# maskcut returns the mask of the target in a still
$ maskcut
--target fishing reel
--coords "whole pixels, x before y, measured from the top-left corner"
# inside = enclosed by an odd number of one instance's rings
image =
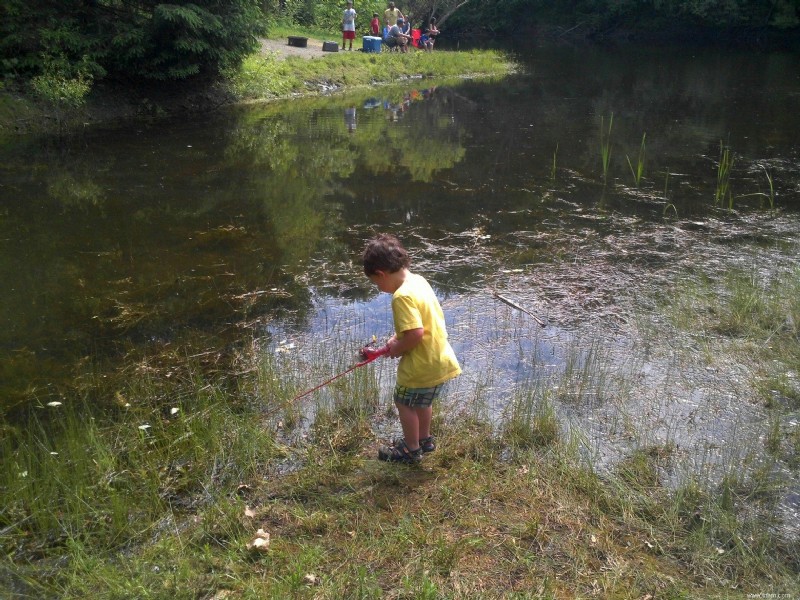
[[[359,352],[359,356],[363,362],[370,362],[381,356],[387,355],[389,352],[389,346],[385,345],[381,347],[376,347],[376,341],[373,337],[373,341],[369,344],[363,347]]]

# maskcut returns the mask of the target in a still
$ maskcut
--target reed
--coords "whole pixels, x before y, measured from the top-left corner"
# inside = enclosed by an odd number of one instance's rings
[[[720,142],[720,151],[718,163],[715,193],[715,202],[719,205],[727,205],[729,209],[733,209],[733,195],[730,183],[730,177],[735,161],[735,157],[729,147]]]
[[[673,203],[668,201],[669,183],[669,178],[670,174],[668,168],[665,173],[665,179],[663,195],[664,199],[667,201],[665,204],[662,215],[665,217],[669,209],[672,209],[676,218],[678,215],[677,209]]]
[[[773,178],[771,173],[767,169],[764,165],[761,165],[767,180],[769,190],[768,197],[770,209],[774,209],[775,201],[775,194]]]
[[[550,393],[543,382],[521,385],[512,400],[506,408],[505,415],[501,428],[501,436],[504,442],[516,453],[534,448],[538,448],[556,445],[560,441],[561,429],[553,405],[549,397]]]
[[[551,183],[555,183],[556,178],[557,164],[558,144],[557,144],[555,149],[553,153],[553,157],[550,172]]]
[[[603,175],[604,185],[607,184],[607,180],[611,162],[611,135],[613,123],[613,112],[610,116],[607,129],[605,126],[604,116],[601,116],[600,137],[600,153]]]
[[[557,375],[553,383],[557,398],[562,402],[569,405],[578,405],[589,402],[594,402],[606,398],[610,392],[610,374],[613,369],[613,362],[610,358],[608,352],[599,339],[594,338],[585,342],[579,339],[574,340],[567,348],[564,363],[564,370]]]
[[[639,188],[644,172],[646,152],[646,131],[642,137],[635,169],[629,156],[627,154],[626,156],[636,187]]]

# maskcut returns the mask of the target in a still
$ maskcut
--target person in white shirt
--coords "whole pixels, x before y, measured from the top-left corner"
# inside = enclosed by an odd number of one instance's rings
[[[356,12],[353,8],[353,4],[352,0],[347,0],[347,8],[343,11],[342,28],[342,32],[343,40],[342,47],[343,51],[347,42],[349,39],[349,50],[352,51],[352,45],[355,38],[355,26]]]

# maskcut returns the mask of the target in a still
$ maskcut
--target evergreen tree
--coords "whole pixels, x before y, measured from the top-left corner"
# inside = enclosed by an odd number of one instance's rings
[[[191,2],[178,0],[168,3],[145,0],[5,0],[0,5],[0,59],[4,75],[36,76],[56,70],[65,77],[105,77],[159,80],[180,80],[203,74],[214,74],[226,67],[235,64],[256,47],[256,39],[262,28],[262,15],[258,0],[195,0]]]

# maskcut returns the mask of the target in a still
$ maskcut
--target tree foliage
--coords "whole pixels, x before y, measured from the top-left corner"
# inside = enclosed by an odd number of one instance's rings
[[[257,36],[261,31],[262,14],[258,0],[200,0],[165,3],[152,0],[48,0],[36,2],[25,0],[5,0],[0,6],[0,63],[4,75],[40,76],[55,69],[63,78],[137,78],[149,80],[180,80],[203,74],[213,74],[237,62],[254,49]]]
[[[488,2],[471,2],[457,13],[455,26],[462,30],[478,28],[499,33],[524,29],[530,25],[544,22],[565,28],[580,27],[583,32],[595,33],[610,30],[620,26],[643,31],[658,31],[666,27],[675,31],[701,27],[711,30],[722,31],[741,29],[784,31],[800,28],[800,3],[796,0],[497,0]]]

